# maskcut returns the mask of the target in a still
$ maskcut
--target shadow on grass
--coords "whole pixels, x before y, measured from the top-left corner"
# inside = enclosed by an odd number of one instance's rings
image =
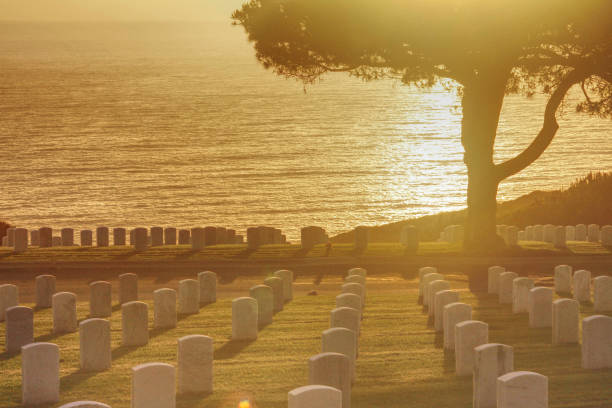
[[[239,252],[234,255],[233,258],[242,259],[248,259],[251,255],[257,251],[257,248],[248,248],[248,247],[242,251]]]
[[[191,393],[189,394],[177,394],[176,399],[176,403],[178,408],[192,408],[204,406],[203,404],[208,407],[219,407],[220,403],[214,405],[206,404],[207,400],[211,398],[213,394],[211,393]]]
[[[454,351],[445,349],[442,351],[444,352],[444,356],[443,363],[444,373],[455,373],[455,355]]]
[[[73,389],[81,383],[98,374],[99,373],[95,372],[78,370],[78,371],[72,373],[65,376],[60,379],[61,389],[62,392]]]
[[[196,249],[191,249],[181,254],[177,254],[175,257],[176,260],[187,259],[191,258],[193,256],[201,251],[202,250]]]
[[[214,360],[224,360],[233,358],[241,352],[256,340],[230,340],[214,352]]]
[[[309,253],[312,248],[300,248],[294,252],[293,253],[291,256],[291,257],[296,258],[302,258],[304,257]]]
[[[141,253],[143,251],[132,250],[118,255],[113,256],[113,259],[116,260],[124,260],[128,259],[137,254]]]
[[[360,256],[364,254],[367,248],[368,247],[359,247],[357,248],[353,248],[348,254],[351,256],[355,257]]]
[[[225,271],[224,273],[220,275],[218,279],[220,284],[230,284],[234,282],[237,278],[239,274],[239,272],[233,271]]]

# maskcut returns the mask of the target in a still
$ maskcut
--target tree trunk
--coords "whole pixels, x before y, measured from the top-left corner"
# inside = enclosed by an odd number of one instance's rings
[[[481,75],[473,82],[464,86],[462,104],[463,109],[462,130],[462,143],[465,151],[464,159],[468,172],[467,215],[464,239],[464,249],[468,252],[482,253],[493,252],[504,246],[503,240],[496,235],[496,199],[499,181],[493,161],[493,151],[499,118],[504,98],[507,76],[498,74],[489,76]]]

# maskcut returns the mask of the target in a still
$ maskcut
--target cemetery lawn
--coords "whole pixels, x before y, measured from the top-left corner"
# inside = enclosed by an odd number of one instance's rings
[[[189,245],[180,245],[153,247],[139,253],[129,246],[117,246],[102,248],[73,246],[75,247],[29,248],[25,253],[15,254],[11,248],[0,248],[0,263],[5,262],[103,262],[114,261],[127,262],[166,261],[200,261],[233,260],[240,261],[255,260],[309,259],[326,257],[325,245],[318,245],[309,251],[304,251],[300,245],[265,245],[255,250],[249,250],[246,244],[239,245],[219,245],[208,247],[200,251],[193,251]],[[386,259],[425,256],[457,256],[461,254],[461,243],[422,242],[417,253],[412,255],[405,255],[403,246],[398,243],[371,243],[365,252],[356,253],[353,244],[334,244],[328,258],[347,257],[357,257],[364,260]],[[508,251],[507,256],[565,256],[578,255],[589,256],[612,255],[612,248],[603,246],[599,243],[579,242],[569,242],[567,249],[561,250],[553,247],[552,244],[540,242],[522,241],[519,248]]]
[[[295,283],[295,299],[274,317],[274,322],[260,331],[258,340],[251,342],[231,342],[231,298],[248,295],[248,288],[263,281],[264,275],[237,278],[219,285],[217,303],[202,307],[199,314],[180,318],[177,328],[165,331],[151,331],[149,345],[137,348],[120,347],[121,315],[114,298],[114,311],[111,319],[113,364],[111,371],[93,374],[79,372],[79,333],[51,336],[51,309],[35,311],[35,336],[37,341],[49,341],[59,345],[61,361],[61,404],[81,400],[93,400],[106,403],[115,408],[128,408],[130,404],[131,367],[148,362],[176,363],[177,339],[188,334],[204,334],[212,337],[215,343],[214,382],[215,392],[211,395],[178,396],[178,408],[235,408],[242,399],[248,398],[258,408],[287,408],[287,392],[308,382],[307,358],[321,351],[321,331],[329,327],[329,312],[334,308],[336,295],[340,293],[341,277],[299,275]],[[362,327],[357,365],[357,378],[352,394],[352,408],[470,408],[472,404],[472,377],[457,378],[454,373],[454,355],[442,349],[442,334],[436,334],[417,300],[417,281],[411,275],[404,279],[398,271],[368,277],[366,307]],[[551,346],[551,329],[529,329],[527,314],[512,315],[510,305],[498,306],[496,296],[469,292],[466,275],[446,274],[452,288],[460,291],[461,301],[472,305],[475,319],[489,323],[489,340],[514,346],[515,370],[535,371],[549,377],[550,408],[612,407],[612,369],[588,371],[580,368],[580,345]],[[1,353],[0,358],[0,407],[20,407],[21,358]],[[57,278],[57,291],[75,291],[78,299],[78,319],[86,319],[88,312],[88,277]],[[150,328],[152,324],[152,290],[163,287],[177,288],[179,280],[191,275],[173,276],[162,277],[142,277],[139,282],[140,298],[149,304]],[[21,302],[30,306],[33,299],[33,280],[29,278],[12,282],[19,286]],[[581,304],[582,318],[593,314],[591,304]],[[4,350],[5,323],[0,323],[0,349]],[[116,278],[112,283],[115,299],[118,289]],[[318,295],[307,295],[315,289]]]

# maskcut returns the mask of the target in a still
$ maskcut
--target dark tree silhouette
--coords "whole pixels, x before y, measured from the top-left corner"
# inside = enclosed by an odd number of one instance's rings
[[[569,89],[575,85],[581,86],[585,97],[577,106],[577,110],[608,117],[612,111],[612,0],[591,0],[569,1],[546,0],[252,0],[233,13],[234,23],[244,27],[261,63],[278,74],[312,83],[327,72],[345,72],[364,79],[400,78],[404,83],[427,87],[442,83],[460,93],[462,101],[462,143],[465,151],[464,160],[468,170],[467,215],[465,246],[469,251],[492,250],[504,244],[495,232],[496,199],[499,182],[527,167],[543,153],[557,132],[556,113]],[[549,95],[541,129],[527,148],[514,158],[499,164],[493,162],[494,144],[504,95],[518,93],[528,96],[541,91]]]

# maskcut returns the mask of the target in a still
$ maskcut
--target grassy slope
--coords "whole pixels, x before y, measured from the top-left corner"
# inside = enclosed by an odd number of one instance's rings
[[[522,227],[537,224],[570,225],[595,223],[601,225],[612,224],[612,207],[609,203],[612,199],[612,173],[598,173],[589,175],[572,184],[568,189],[555,191],[536,191],[514,200],[498,204],[497,223]],[[371,240],[381,242],[394,242],[399,240],[401,230],[404,225],[415,225],[419,230],[421,239],[425,241],[436,240],[444,227],[448,225],[465,223],[465,211],[455,211],[422,217],[415,219],[369,228]],[[350,231],[332,238],[332,242],[354,242],[354,232]]]
[[[175,364],[177,338],[190,334],[207,334],[215,339],[215,392],[210,396],[179,397],[177,407],[182,408],[192,407],[223,408],[236,407],[242,398],[249,397],[260,408],[285,408],[288,390],[307,384],[307,359],[320,351],[320,333],[328,327],[328,319],[341,283],[337,278],[326,278],[319,289],[319,296],[305,296],[305,290],[298,290],[299,295],[276,316],[272,324],[260,332],[259,339],[251,343],[235,343],[230,341],[231,327],[231,307],[229,297],[222,298],[218,303],[202,308],[199,314],[182,319],[176,329],[160,333],[152,332],[151,342],[145,348],[120,348],[120,312],[114,311],[112,318],[113,367],[110,371],[93,375],[78,373],[78,333],[55,337],[49,336],[51,329],[50,310],[36,311],[36,335],[39,341],[53,341],[61,347],[61,389],[62,403],[83,399],[90,399],[108,403],[114,408],[129,408],[130,390],[130,368],[140,363],[157,361]],[[441,348],[441,335],[434,333],[422,308],[417,303],[417,281],[390,275],[369,278],[367,303],[360,342],[360,354],[357,364],[357,381],[352,389],[353,408],[430,408],[471,408],[472,388],[471,377],[457,378],[454,374],[454,356]],[[550,377],[550,407],[595,407],[612,406],[612,370],[585,371],[580,368],[580,349],[578,345],[552,347],[550,329],[529,330],[526,315],[512,315],[509,305],[499,306],[494,297],[479,293],[468,293],[464,275],[448,276],[453,288],[461,290],[461,300],[474,306],[474,318],[490,323],[490,342],[501,342],[515,347],[515,369],[536,371]],[[20,357],[9,357],[0,353],[0,407],[15,407],[20,405]],[[81,301],[78,305],[78,318],[86,318],[88,304]],[[592,305],[582,304],[582,318],[592,314]],[[311,288],[311,281],[302,277],[295,286]],[[4,323],[0,327],[0,348],[4,347]]]

